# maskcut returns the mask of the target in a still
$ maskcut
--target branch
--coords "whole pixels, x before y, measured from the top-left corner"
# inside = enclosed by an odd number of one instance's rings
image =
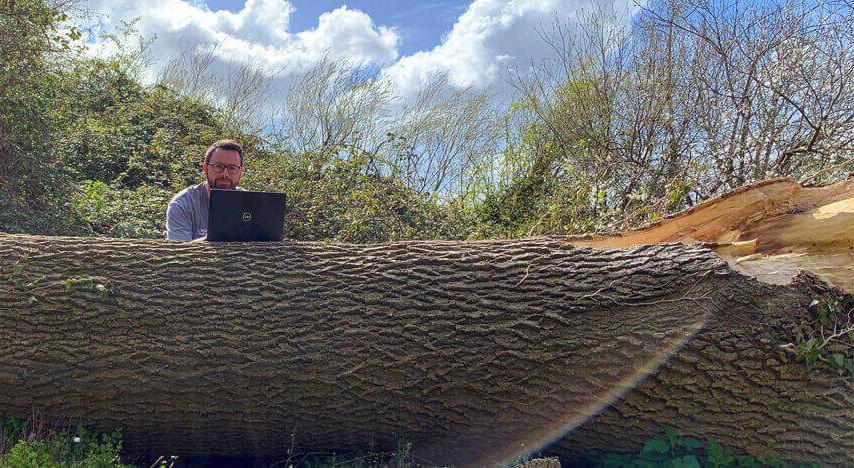
[[[844,167],[853,163],[854,163],[854,156],[845,161],[820,170],[811,176],[800,180],[799,183],[803,185],[808,182],[812,181],[818,177],[827,173]]]

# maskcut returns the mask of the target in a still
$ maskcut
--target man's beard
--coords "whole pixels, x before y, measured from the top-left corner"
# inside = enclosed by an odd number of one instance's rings
[[[208,182],[209,186],[214,189],[234,189],[234,186],[231,180],[232,179],[224,178],[210,179],[209,177]]]

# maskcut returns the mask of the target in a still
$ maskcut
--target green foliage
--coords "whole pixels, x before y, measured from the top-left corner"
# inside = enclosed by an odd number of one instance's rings
[[[81,184],[79,190],[72,198],[72,207],[74,215],[91,235],[102,235],[112,237],[137,238],[165,238],[165,213],[166,207],[173,194],[172,191],[154,185],[142,184],[135,188],[113,187],[101,181],[86,180]]]
[[[811,317],[815,323],[821,326],[827,325],[836,320],[837,316],[842,312],[844,305],[843,298],[832,296],[820,296],[812,300],[809,306]]]
[[[145,89],[130,77],[119,61],[74,59],[65,70],[48,70],[41,79],[29,82],[15,94],[0,100],[0,124],[8,122],[12,151],[23,156],[8,166],[8,183],[0,193],[0,231],[51,234],[163,238],[165,229],[165,207],[172,195],[182,188],[201,181],[201,155],[210,143],[231,134],[214,116],[214,111],[203,104],[180,98],[165,87]],[[265,157],[256,137],[231,133],[259,158]]]
[[[247,162],[250,171],[245,178],[246,186],[258,189],[282,191],[287,195],[289,208],[285,222],[285,237],[299,240],[330,240],[344,242],[381,242],[404,239],[429,239],[463,237],[465,232],[455,220],[454,211],[407,187],[398,179],[377,173],[371,168],[369,156],[352,148],[345,148],[326,155],[302,154],[251,160]]]
[[[574,234],[587,233],[603,228],[611,218],[605,188],[597,186],[586,174],[582,156],[587,154],[589,142],[581,138],[558,143],[550,135],[550,125],[539,121],[522,124],[515,141],[511,141],[504,150],[503,163],[499,169],[500,179],[496,184],[483,187],[480,202],[471,207],[475,220],[470,237],[482,238],[497,237],[518,237],[547,234]],[[567,83],[561,90],[562,97],[569,100],[581,99],[591,85],[587,80]],[[505,119],[508,123],[514,115],[527,113],[542,103],[525,101],[512,104]],[[567,100],[555,113],[568,112],[572,106]]]
[[[648,440],[638,454],[628,454],[612,453],[605,456],[598,462],[597,466],[609,468],[674,468],[765,467],[782,467],[797,466],[773,457],[763,457],[748,455],[736,455],[725,451],[723,447],[712,438],[708,438],[705,443],[697,438],[683,436],[675,429],[667,428],[664,438],[655,438]]]
[[[854,298],[850,295],[839,296],[831,293],[816,297],[809,305],[809,312],[810,322],[805,329],[796,336],[794,342],[782,345],[781,348],[792,353],[805,365],[807,370],[811,371],[817,368],[827,369],[837,376],[854,376]]]
[[[12,263],[11,273],[0,272],[0,278],[9,282],[16,290],[25,295],[27,304],[33,304],[38,302],[37,292],[42,286],[42,282],[43,278],[37,278],[29,281],[25,273],[25,268],[19,259]]]
[[[15,418],[8,418],[0,424],[0,467],[20,468],[25,467],[84,467],[88,468],[103,467],[120,467],[131,466],[122,464],[120,457],[122,442],[121,430],[117,429],[110,434],[96,434],[80,426],[74,432],[67,430],[49,430],[39,427],[30,420],[22,420]]]
[[[97,293],[104,296],[110,295],[114,292],[104,284],[101,279],[97,278],[83,277],[74,277],[65,279],[65,287],[67,291],[89,291]]]
[[[53,233],[62,232],[72,227],[74,222],[57,200],[68,199],[70,176],[53,155],[51,145],[58,127],[58,116],[69,98],[62,79],[57,71],[67,64],[65,57],[76,53],[70,42],[80,36],[75,26],[67,30],[61,24],[68,19],[65,2],[49,2],[41,0],[24,0],[0,3],[0,181],[0,230],[13,231]]]
[[[641,225],[687,207],[736,183],[719,179],[721,168],[705,157],[683,157],[678,143],[692,138],[671,138],[673,112],[664,112],[670,94],[658,92],[670,81],[658,79],[655,69],[628,69],[619,76],[645,78],[623,82],[599,73],[607,69],[599,56],[580,56],[555,83],[512,104],[504,117],[504,150],[497,161],[487,158],[452,176],[468,180],[464,194],[432,193],[413,188],[412,175],[386,160],[400,158],[424,161],[436,156],[404,136],[388,132],[388,146],[372,155],[354,136],[352,142],[305,153],[282,150],[268,141],[273,133],[248,133],[232,127],[243,119],[213,105],[218,99],[200,100],[163,84],[145,86],[137,80],[148,39],[129,45],[130,34],[107,36],[118,52],[108,59],[93,59],[82,54],[79,28],[69,24],[68,2],[22,0],[0,4],[0,231],[42,234],[154,238],[164,237],[165,207],[172,194],[201,181],[200,164],[203,151],[212,142],[229,136],[245,145],[247,172],[241,185],[251,189],[284,191],[290,200],[284,235],[291,239],[357,242],[382,242],[405,239],[485,238],[556,234],[576,234]],[[845,353],[829,353],[827,360],[842,368],[849,365]],[[802,345],[803,355],[818,361],[807,337]],[[631,105],[644,101],[652,107],[636,115]],[[650,60],[656,61],[655,43],[649,43]],[[714,149],[701,141],[688,148]],[[649,41],[659,37],[650,30]]]

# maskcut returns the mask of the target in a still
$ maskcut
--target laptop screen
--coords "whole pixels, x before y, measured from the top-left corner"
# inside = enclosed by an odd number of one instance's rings
[[[285,194],[276,192],[259,192],[232,190],[219,190],[215,189],[211,191],[207,241],[281,241],[283,234],[283,226],[286,203]]]

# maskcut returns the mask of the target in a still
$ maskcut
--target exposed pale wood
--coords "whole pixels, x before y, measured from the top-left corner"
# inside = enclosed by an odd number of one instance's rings
[[[638,230],[611,236],[596,236],[572,240],[575,245],[599,248],[627,248],[632,246],[673,242],[687,243],[698,242],[713,244],[715,252],[730,258],[732,267],[738,271],[780,284],[786,284],[799,269],[809,270],[823,279],[850,292],[854,292],[854,178],[824,187],[803,187],[791,179],[776,179],[749,186],[708,201],[692,209]]]

